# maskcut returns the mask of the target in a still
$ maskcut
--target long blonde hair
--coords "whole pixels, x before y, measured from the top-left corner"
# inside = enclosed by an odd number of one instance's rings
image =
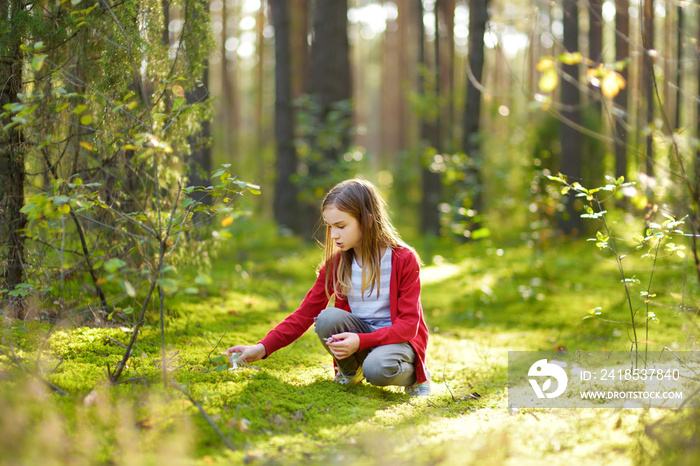
[[[375,186],[370,182],[359,179],[351,179],[339,183],[326,194],[322,204],[322,212],[331,206],[349,214],[358,221],[361,233],[362,269],[362,296],[369,287],[370,295],[376,287],[378,295],[380,284],[381,250],[388,247],[407,247],[392,224],[387,213],[386,203]],[[324,264],[326,268],[325,290],[329,298],[331,289],[335,290],[336,296],[346,297],[352,286],[351,277],[351,270],[354,253],[352,249],[338,253],[338,249],[331,237],[331,225],[326,225]]]

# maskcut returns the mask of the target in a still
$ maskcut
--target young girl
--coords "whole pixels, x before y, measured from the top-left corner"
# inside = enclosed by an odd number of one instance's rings
[[[333,357],[336,370],[335,382],[346,385],[360,382],[363,377],[372,385],[383,386],[392,385],[403,386],[409,395],[426,396],[430,394],[429,372],[425,362],[428,334],[420,301],[419,260],[416,253],[403,242],[389,220],[384,201],[375,187],[367,181],[354,179],[341,182],[328,192],[322,204],[322,214],[326,226],[325,259],[320,267],[316,282],[298,309],[273,329],[258,344],[251,346],[232,346],[226,354],[240,353],[238,360],[247,363],[266,358],[275,351],[295,341],[313,324],[323,346]],[[335,307],[326,307],[332,296],[335,296]]]

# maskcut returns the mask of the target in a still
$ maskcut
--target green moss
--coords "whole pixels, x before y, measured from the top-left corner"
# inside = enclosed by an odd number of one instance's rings
[[[628,463],[646,452],[666,451],[646,436],[644,427],[665,417],[660,411],[533,410],[510,413],[507,408],[507,351],[512,350],[624,350],[630,347],[627,325],[587,317],[591,309],[602,307],[601,317],[610,321],[629,321],[629,309],[615,261],[586,242],[562,244],[548,251],[480,243],[456,245],[440,241],[415,243],[424,261],[422,300],[431,335],[428,356],[434,394],[428,399],[409,399],[399,387],[341,386],[334,384],[332,363],[311,329],[296,342],[254,365],[259,369],[222,370],[221,352],[233,344],[254,344],[298,306],[314,279],[320,250],[291,239],[264,233],[237,237],[229,250],[221,251],[210,274],[215,283],[199,297],[178,296],[167,301],[168,313],[165,338],[170,378],[190,392],[237,450],[230,451],[191,402],[177,390],[162,390],[160,329],[152,322],[142,329],[123,375],[132,381],[109,387],[105,372],[120,362],[130,335],[129,328],[50,328],[46,325],[3,324],[4,347],[10,346],[32,368],[41,353],[40,370],[46,379],[70,394],[66,397],[48,395],[33,378],[32,389],[21,391],[9,357],[0,355],[0,371],[11,375],[12,381],[0,382],[0,401],[23,431],[13,430],[14,452],[26,462],[34,458],[23,449],[37,446],[33,438],[44,438],[49,423],[60,442],[51,447],[58,458],[90,458],[99,463],[125,463],[136,452],[149,462],[161,463],[175,453],[198,464],[234,464],[255,460],[268,464],[376,464],[383,463],[432,464],[500,463],[516,458],[525,462]],[[678,308],[679,296],[697,296],[697,285],[687,278],[679,262],[665,257],[653,272],[654,309],[660,321],[649,328],[650,350],[672,345],[688,349],[690,321]],[[638,291],[645,289],[652,269],[649,260],[631,256],[625,260],[626,273],[640,280],[633,293],[633,310],[647,315]],[[678,431],[686,432],[689,418],[682,419]],[[645,326],[640,325],[638,338],[646,339]]]

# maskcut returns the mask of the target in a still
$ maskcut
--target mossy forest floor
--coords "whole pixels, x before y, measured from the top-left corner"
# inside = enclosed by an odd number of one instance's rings
[[[233,344],[255,344],[271,327],[295,309],[314,280],[320,250],[295,239],[275,236],[270,230],[256,230],[233,240],[217,258],[210,274],[214,281],[198,296],[174,296],[167,301],[166,350],[171,379],[190,394],[234,449],[229,449],[195,404],[177,389],[162,389],[160,334],[155,312],[142,332],[120,384],[109,386],[105,367],[119,363],[130,334],[126,322],[105,328],[53,326],[47,323],[4,321],[0,377],[0,464],[321,464],[574,464],[697,463],[697,442],[691,436],[698,417],[693,411],[588,409],[509,410],[507,392],[507,352],[514,350],[629,350],[628,325],[584,317],[600,306],[601,319],[629,322],[629,308],[613,256],[584,241],[533,249],[523,246],[500,246],[487,241],[459,245],[424,241],[413,242],[426,265],[422,272],[422,300],[431,334],[428,361],[432,374],[432,395],[427,398],[410,398],[397,388],[380,388],[364,384],[350,388],[334,385],[331,361],[310,329],[300,340],[249,368],[222,370],[221,352]],[[660,322],[651,324],[647,341],[651,351],[663,348],[695,349],[693,320],[679,310],[678,302],[697,309],[697,285],[684,260],[660,259],[654,269],[655,312]],[[634,291],[635,307],[640,308],[639,291],[646,288],[653,262],[630,257],[627,272],[641,282]],[[35,371],[66,394],[56,394],[31,372]],[[673,441],[664,435],[673,429]]]

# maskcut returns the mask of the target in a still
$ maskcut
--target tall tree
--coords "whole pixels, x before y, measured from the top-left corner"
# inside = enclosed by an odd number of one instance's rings
[[[615,174],[616,178],[622,176],[627,178],[627,133],[628,93],[627,86],[619,89],[619,93],[614,97],[614,105],[617,111],[613,112],[615,120],[614,126],[615,156]],[[629,39],[630,35],[629,22],[629,0],[616,0],[615,33],[615,38],[616,62],[626,62],[629,58]],[[619,71],[622,77],[627,83],[629,77],[628,66],[626,66]]]
[[[473,190],[471,207],[477,214],[481,214],[482,204],[482,180],[480,168],[483,157],[481,151],[481,91],[485,58],[484,50],[486,26],[489,18],[488,13],[489,0],[470,0],[468,51],[468,63],[466,87],[466,102],[464,110],[462,138],[462,149],[467,156],[471,158],[474,162],[465,174],[467,182]]]
[[[436,1],[435,16],[436,20],[435,37],[435,59],[434,68],[431,73],[427,63],[425,50],[424,9],[422,0],[416,0],[417,9],[419,56],[419,90],[426,102],[431,102],[432,111],[420,116],[421,138],[423,144],[428,144],[436,150],[440,151],[439,120],[439,106],[437,96],[439,84],[439,26]],[[440,175],[430,170],[431,161],[427,160],[421,154],[422,170],[422,194],[420,210],[420,229],[422,233],[440,235],[440,222],[438,206],[441,195],[441,184]]]
[[[200,119],[198,131],[187,138],[190,147],[189,170],[188,182],[190,186],[207,186],[209,181],[209,174],[212,170],[212,153],[210,141],[212,135],[211,122],[207,117]],[[209,61],[206,57],[201,63],[193,63],[192,71],[198,70],[194,77],[197,84],[187,93],[186,98],[187,103],[192,105],[205,103],[209,98]],[[208,0],[199,0],[202,10],[195,9],[192,14],[193,22],[200,21],[202,13],[208,11]],[[191,195],[195,200],[206,203],[210,202],[209,197],[204,193],[196,191]]]
[[[307,120],[313,121],[315,128],[304,135],[310,150],[304,160],[307,168],[305,178],[301,180],[307,201],[304,224],[310,228],[306,236],[311,237],[313,220],[318,218],[318,207],[322,194],[334,183],[340,180],[335,172],[341,165],[341,160],[351,142],[352,114],[352,92],[349,47],[347,32],[347,0],[317,0],[314,11],[313,26],[313,40],[311,45],[307,93],[309,97],[309,105],[305,110]]]
[[[653,57],[654,43],[654,4],[653,0],[644,0],[643,9],[643,17],[641,22],[642,30],[643,57],[641,74],[642,84],[642,91],[646,117],[644,124],[647,125],[642,129],[641,133],[646,135],[645,166],[645,173],[650,177],[654,175],[653,166],[653,144],[652,129],[654,117],[654,61]]]
[[[275,219],[280,226],[289,228],[296,233],[301,233],[300,217],[298,209],[297,188],[291,179],[297,168],[297,156],[294,144],[294,115],[292,101],[292,84],[290,30],[290,10],[288,0],[270,0],[270,10],[273,26],[275,30],[275,127],[276,149],[276,171],[273,207]]]
[[[347,30],[347,16],[348,0],[317,0],[313,24],[313,40],[311,48],[309,85],[308,92],[319,104],[322,119],[328,115],[336,102],[347,101],[351,98],[351,76]],[[327,152],[327,156],[337,158],[340,153],[345,150],[349,141],[348,133],[345,147],[338,148]]]
[[[265,128],[263,118],[263,99],[265,87],[265,39],[264,34],[267,6],[265,0],[262,0],[258,9],[256,21],[257,49],[258,58],[256,68],[256,78],[254,120],[254,125],[257,131],[255,145],[256,150],[262,150],[264,145],[265,137]]]
[[[589,46],[589,57],[592,62],[596,66],[603,62],[603,23],[602,12],[603,0],[591,0],[588,2],[589,22],[588,40]],[[592,96],[592,102],[591,106],[595,109],[596,118],[601,116],[602,105],[600,91],[598,87],[591,86],[589,90]]]
[[[676,53],[676,60],[678,64],[678,69],[676,73],[675,80],[676,93],[675,94],[675,109],[673,123],[673,128],[681,128],[681,111],[680,111],[682,102],[681,98],[682,82],[683,45],[684,23],[685,14],[684,13],[684,6],[680,2],[677,8],[677,27],[676,44],[677,48]]]
[[[562,81],[561,90],[562,122],[560,128],[561,150],[561,172],[573,181],[580,181],[582,172],[581,133],[575,128],[581,124],[581,118],[579,78],[579,71],[578,64],[562,64],[562,72],[565,77]],[[563,0],[563,19],[564,33],[563,44],[566,52],[573,53],[579,50],[578,36],[579,32],[578,21],[578,5],[576,0]],[[567,207],[565,215],[561,220],[560,226],[565,233],[573,235],[580,234],[582,224],[580,216],[575,207],[575,198],[570,194],[565,198]]]
[[[442,81],[439,85],[447,91],[447,108],[445,114],[445,121],[444,125],[445,129],[443,138],[447,141],[451,149],[455,145],[453,137],[455,122],[455,66],[456,62],[454,29],[455,25],[455,16],[456,0],[443,0],[435,6],[440,8],[439,13],[443,16],[444,28],[446,33],[447,46],[443,48],[443,55],[446,55],[445,60],[445,66],[446,72],[442,74]]]
[[[290,29],[291,69],[292,71],[291,78],[292,99],[300,98],[307,90],[308,84],[308,65],[309,45],[308,41],[309,27],[309,0],[292,0],[289,2],[290,14]]]
[[[0,251],[5,251],[4,256],[0,258],[4,264],[0,281],[0,289],[14,290],[15,286],[23,282],[23,266],[25,254],[24,235],[21,233],[27,221],[21,211],[24,204],[24,191],[25,175],[23,134],[18,125],[14,125],[6,129],[0,129]],[[22,0],[4,1],[0,11],[4,20],[0,30],[0,109],[8,105],[19,104],[19,95],[23,90],[22,71],[25,64],[22,50],[22,33],[18,30],[24,22],[19,20],[25,6]],[[17,300],[18,317],[23,318],[23,304]],[[9,125],[11,121],[9,116],[0,119],[1,126]],[[3,293],[3,306],[13,304],[8,302],[9,297],[8,293]]]

